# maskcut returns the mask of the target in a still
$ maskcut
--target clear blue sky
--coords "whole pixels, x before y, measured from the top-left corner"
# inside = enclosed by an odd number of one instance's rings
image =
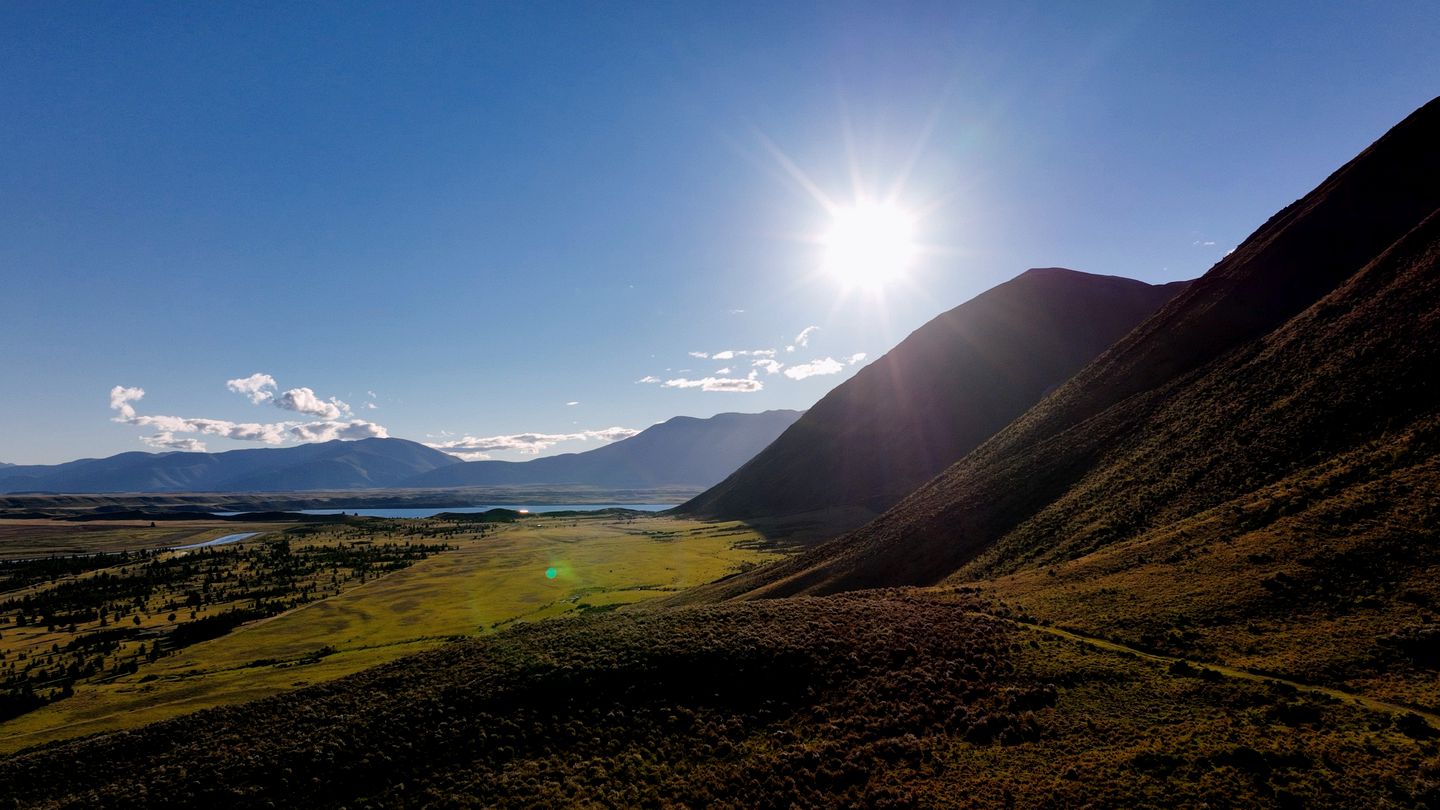
[[[350,423],[381,425],[388,435],[434,441],[645,426],[675,415],[806,407],[861,366],[848,359],[863,352],[872,360],[942,310],[1032,266],[1060,266],[1156,281],[1198,276],[1272,213],[1304,192],[1440,89],[1440,16],[1432,3],[53,3],[0,4],[0,462],[45,463],[147,448],[140,438],[188,424],[112,421],[134,415],[216,419],[212,433],[236,434],[229,423]],[[778,150],[825,194],[848,200],[852,166],[875,189],[895,182],[914,158],[899,204],[926,210],[917,230],[928,250],[882,297],[845,290],[817,271],[818,248],[799,237],[825,229],[827,214],[780,163]],[[840,372],[798,378],[686,353],[773,349],[789,369],[832,358]],[[759,391],[664,387],[664,380],[743,379],[753,370]],[[202,440],[212,451],[262,445],[255,442],[168,430],[171,447]],[[227,389],[226,381],[264,373],[276,380],[252,397]],[[314,404],[283,393],[305,388],[350,406]],[[558,441],[545,453],[594,447],[601,439]],[[114,385],[146,391],[111,408]],[[784,352],[812,325],[808,345]]]

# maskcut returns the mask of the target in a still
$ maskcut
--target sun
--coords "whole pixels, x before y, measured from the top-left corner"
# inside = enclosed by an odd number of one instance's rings
[[[847,287],[879,288],[903,276],[909,267],[916,253],[914,219],[904,211],[890,204],[863,202],[852,206],[833,209],[830,230],[820,239],[824,249],[823,267],[826,271]]]

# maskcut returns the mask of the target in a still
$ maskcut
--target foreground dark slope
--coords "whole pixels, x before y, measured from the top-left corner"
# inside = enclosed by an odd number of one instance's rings
[[[1184,282],[1156,286],[1125,278],[1086,274],[1060,268],[1032,269],[931,320],[878,360],[830,392],[772,444],[721,483],[682,506],[679,512],[726,519],[771,517],[843,507],[860,507],[874,514],[885,509],[973,449],[1110,346],[1182,289]]]
[[[418,488],[536,484],[581,484],[600,487],[639,488],[673,485],[710,486],[724,477],[766,446],[802,415],[798,410],[772,410],[756,414],[724,413],[705,419],[680,416],[652,426],[634,436],[587,452],[563,454],[525,462],[475,461],[437,469],[402,482],[399,487]]]
[[[1440,762],[1432,745],[1415,740],[1427,726],[1241,681],[1226,681],[1090,650],[974,613],[990,607],[967,596],[872,593],[583,618],[522,626],[488,639],[459,643],[307,690],[0,760],[0,794],[19,807],[775,807],[930,807],[1421,806],[1440,799]]]
[[[747,590],[764,595],[824,592],[881,585],[933,583],[954,575],[977,577],[1072,558],[1220,505],[1343,452],[1425,425],[1440,405],[1440,295],[1437,284],[1435,212],[1440,202],[1440,104],[1431,101],[1306,196],[1279,213],[1224,260],[1090,366],[994,438],[863,529],[790,562],[734,581],[721,593]],[[1399,495],[1417,506],[1433,496],[1428,490]],[[1427,461],[1434,448],[1421,442],[1415,460]]]
[[[457,458],[414,442],[396,438],[372,438],[350,441],[337,440],[285,448],[257,448],[214,453],[171,452],[167,453],[131,452],[101,459],[86,459],[55,465],[13,466],[0,471],[0,492],[36,491],[78,493],[129,492],[227,492],[313,490],[387,487],[425,471],[462,463]]]

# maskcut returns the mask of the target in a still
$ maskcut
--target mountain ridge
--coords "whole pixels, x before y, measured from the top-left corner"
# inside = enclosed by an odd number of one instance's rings
[[[1181,290],[1188,282],[1153,285],[1131,279],[1053,267],[1032,268],[929,320],[883,356],[828,393],[777,440],[718,485],[678,508],[679,512],[727,519],[765,517],[848,507],[879,513],[974,448],[1087,363]]]
[[[396,485],[402,488],[437,488],[523,484],[581,484],[610,487],[649,487],[665,485],[709,486],[724,477],[761,450],[801,416],[802,412],[782,409],[752,414],[728,412],[705,418],[677,416],[650,427],[633,436],[588,451],[550,456],[523,462],[488,460],[474,461],[422,473]]]
[[[785,595],[980,577],[1070,559],[1221,503],[1435,411],[1435,326],[1440,157],[1440,99],[1419,109],[1299,200],[1278,213],[1211,270],[1078,374],[987,442],[866,527],[751,580],[755,595]],[[1283,339],[1305,350],[1284,356],[1264,352]],[[1387,290],[1389,311],[1375,310],[1368,297]],[[1376,399],[1375,392],[1401,391],[1390,399]],[[1317,378],[1329,382],[1331,390],[1315,390]]]
[[[403,489],[546,484],[568,484],[620,488],[671,486],[703,487],[714,483],[766,445],[802,413],[798,411],[774,410],[753,414],[727,412],[707,418],[676,416],[630,437],[588,451],[555,455],[522,462],[490,461],[467,462],[427,445],[399,438],[340,440],[281,448],[251,448],[213,453],[130,451],[103,458],[85,458],[54,465],[16,465],[0,468],[0,492],[109,493],[220,492],[290,492],[353,489]],[[454,469],[449,478],[437,474]]]

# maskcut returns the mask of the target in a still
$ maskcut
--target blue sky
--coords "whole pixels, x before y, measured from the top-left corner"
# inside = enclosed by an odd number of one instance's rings
[[[460,446],[501,459],[584,448],[675,415],[808,407],[827,391],[931,317],[1032,266],[1062,266],[1159,282],[1199,275],[1277,209],[1299,196],[1440,89],[1440,19],[1431,3],[1240,4],[1198,3],[804,3],[184,4],[12,2],[0,6],[0,390],[0,461],[46,463],[162,445],[220,450],[370,431],[434,443],[482,438]],[[896,204],[917,212],[922,253],[903,282],[863,294],[816,270],[827,213],[780,157],[834,201],[902,186]],[[758,391],[716,391],[666,380],[752,379]],[[770,357],[696,358],[729,350],[776,351],[777,373],[752,364]]]

